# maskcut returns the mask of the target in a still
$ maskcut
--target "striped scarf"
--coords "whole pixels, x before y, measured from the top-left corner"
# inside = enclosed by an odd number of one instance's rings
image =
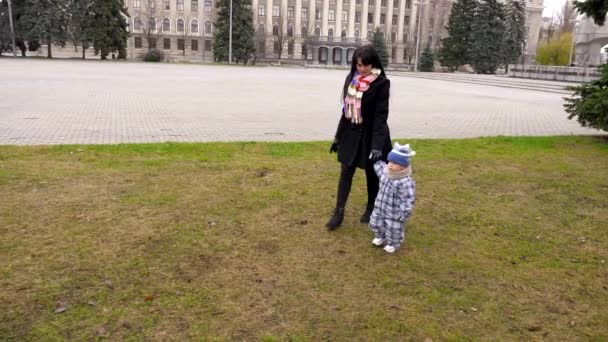
[[[372,82],[377,79],[381,72],[379,69],[372,69],[372,73],[367,76],[363,77],[356,71],[352,80],[348,87],[346,96],[344,100],[344,111],[346,118],[351,120],[352,123],[357,124],[362,124],[361,104],[361,100],[364,92],[368,90]]]

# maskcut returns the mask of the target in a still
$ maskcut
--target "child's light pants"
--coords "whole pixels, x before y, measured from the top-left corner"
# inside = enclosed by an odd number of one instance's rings
[[[370,216],[370,228],[376,238],[382,239],[386,241],[388,245],[392,246],[398,249],[404,238],[404,230],[405,222],[400,221],[383,217],[378,214],[375,209]]]

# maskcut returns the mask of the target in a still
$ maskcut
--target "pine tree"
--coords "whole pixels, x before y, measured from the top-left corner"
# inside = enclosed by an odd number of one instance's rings
[[[608,0],[594,0],[578,1],[574,0],[574,6],[580,14],[585,14],[594,19],[595,23],[600,26],[604,25],[608,12]]]
[[[373,33],[372,40],[372,44],[376,50],[378,54],[383,65],[383,66],[387,66],[388,64],[389,57],[384,38],[384,34],[378,26]]]
[[[69,4],[67,0],[27,0],[25,4],[25,12],[22,24],[24,36],[27,40],[40,40],[47,44],[47,57],[52,59],[52,44],[57,44],[64,45],[67,39],[67,30],[69,18],[68,8]]]
[[[471,52],[471,63],[476,72],[484,74],[494,73],[503,60],[505,29],[504,18],[505,18],[503,5],[496,0],[480,0],[477,10],[473,19],[473,35],[472,33],[473,42]]]
[[[477,4],[475,0],[458,0],[453,6],[450,15],[447,28],[449,36],[442,40],[442,46],[438,54],[439,60],[441,64],[448,67],[453,71],[459,66],[470,63],[470,51],[472,43],[472,19],[474,16]]]
[[[125,17],[129,17],[127,10],[124,6],[123,0],[94,0],[90,9],[90,14],[87,20],[87,30],[86,35],[92,42],[96,53],[100,53],[102,59],[106,59],[110,52],[118,51],[119,58],[121,57],[125,58],[128,34],[127,29],[127,23]]]
[[[88,39],[87,35],[89,19],[92,4],[94,0],[71,0],[69,7],[69,15],[70,15],[68,23],[68,38],[74,45],[76,47],[80,45],[82,46],[82,58],[85,59],[86,50],[88,47]]]
[[[433,72],[434,70],[434,55],[432,51],[428,45],[423,52],[421,56],[420,64],[419,69],[420,67],[420,71],[427,72]]]
[[[245,63],[250,59],[255,52],[255,30],[253,26],[253,17],[251,5],[251,0],[232,0],[233,6],[232,45],[233,59],[237,61],[242,61]],[[229,48],[229,14],[230,16],[229,0],[221,0],[217,2],[218,14],[215,24],[213,53],[215,61],[224,61],[228,60]]]
[[[506,7],[506,26],[503,57],[503,62],[507,67],[508,72],[508,64],[517,64],[522,53],[526,42],[527,34],[525,8],[525,4],[524,0],[508,0]]]

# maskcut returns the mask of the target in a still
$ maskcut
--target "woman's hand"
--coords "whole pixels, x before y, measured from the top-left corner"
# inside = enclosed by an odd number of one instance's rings
[[[382,156],[382,152],[378,150],[372,150],[370,154],[369,159],[372,163],[376,163],[377,161],[381,160]]]
[[[335,138],[331,145],[329,150],[330,154],[333,153],[338,153],[339,143]]]

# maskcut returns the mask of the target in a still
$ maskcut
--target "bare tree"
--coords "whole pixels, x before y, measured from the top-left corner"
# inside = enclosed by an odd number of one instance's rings
[[[570,0],[566,0],[557,16],[556,20],[556,24],[560,33],[572,32],[574,27],[574,22],[576,14],[575,8]]]
[[[278,17],[278,22],[273,28],[274,43],[275,49],[278,49],[277,53],[278,55],[278,61],[280,65],[284,46],[287,42],[293,42],[293,27],[286,25],[286,21],[284,21],[282,17]]]
[[[137,30],[139,25],[144,37],[148,44],[148,49],[155,48],[162,28],[162,21],[160,18],[161,12],[160,14],[159,4],[156,4],[156,0],[146,0],[144,6],[141,11],[135,11],[134,20],[140,19],[139,23],[135,23],[134,30]]]
[[[186,51],[186,42],[188,37],[190,37],[190,27],[191,23],[189,24],[182,19],[180,19],[183,23],[183,27],[180,27],[179,23],[179,19],[176,23],[176,25],[177,31],[181,38],[183,42],[181,48],[183,56],[185,57]]]

